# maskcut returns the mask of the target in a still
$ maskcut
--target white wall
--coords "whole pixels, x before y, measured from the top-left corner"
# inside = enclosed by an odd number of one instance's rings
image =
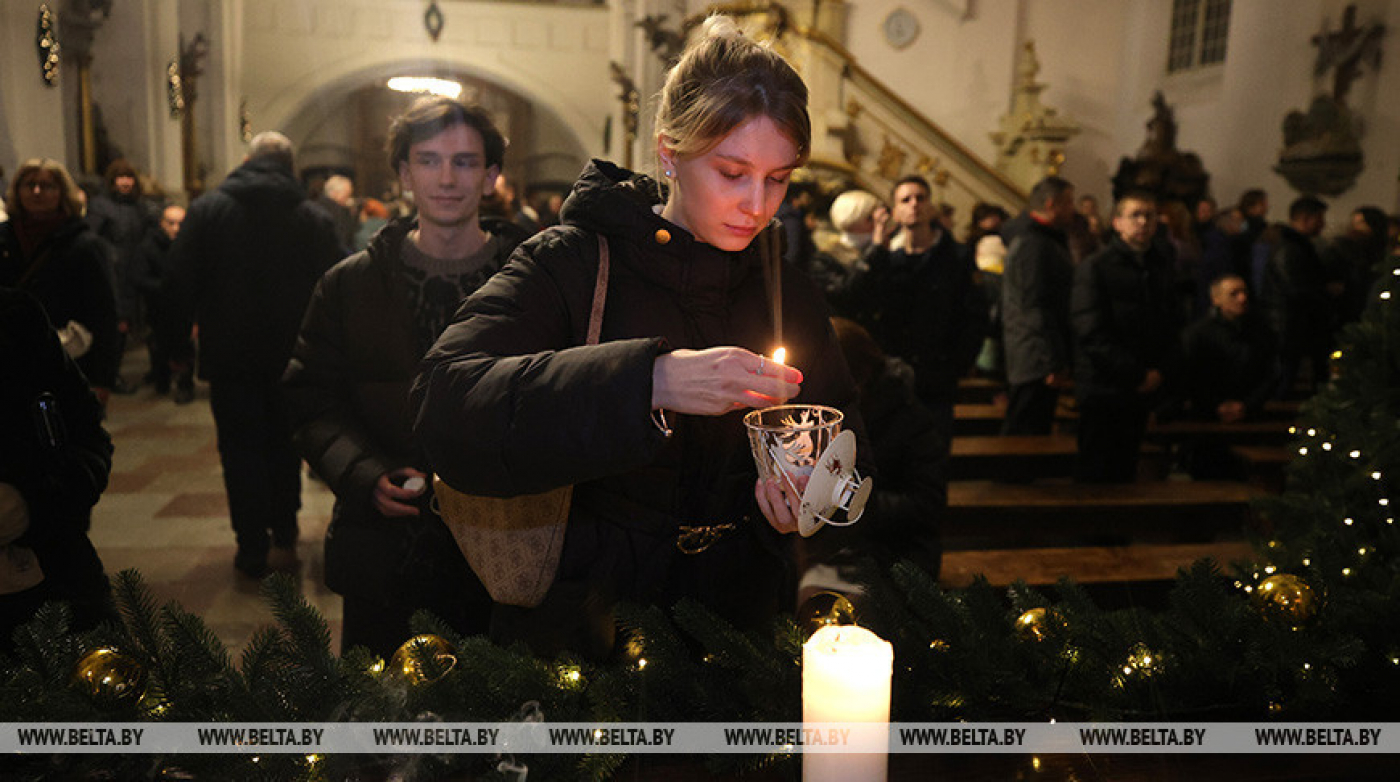
[[[955,1],[854,0],[851,4],[846,45],[861,64],[967,146],[988,160],[995,158],[987,134],[1007,108],[1016,48],[1021,40],[1034,40],[1042,68],[1038,80],[1048,85],[1041,99],[1080,124],[1084,131],[1069,142],[1063,173],[1083,191],[1107,200],[1120,157],[1133,155],[1143,142],[1153,93],[1160,88],[1174,109],[1179,128],[1178,149],[1198,153],[1211,176],[1211,190],[1221,202],[1232,202],[1248,187],[1263,187],[1270,195],[1273,219],[1283,219],[1287,203],[1298,195],[1272,168],[1282,147],[1282,120],[1290,110],[1305,110],[1313,95],[1331,86],[1330,78],[1314,82],[1311,72],[1317,49],[1309,42],[1326,21],[1331,31],[1340,28],[1343,8],[1354,0],[1234,0],[1226,65],[1195,73],[1167,76],[1165,68],[1171,4],[1168,0],[970,0],[971,19],[959,17]],[[1352,190],[1330,200],[1334,226],[1354,207],[1372,203],[1392,212],[1400,208],[1400,100],[1400,0],[1357,0],[1359,23],[1383,22],[1388,27],[1380,73],[1368,69],[1353,87],[1348,103],[1364,124],[1365,170]],[[921,21],[921,35],[908,49],[896,51],[884,41],[881,26],[888,13],[899,5],[910,9]]]
[[[39,4],[38,0],[0,0],[0,164],[5,170],[7,180],[23,160],[35,157],[47,157],[62,160],[71,171],[76,161],[67,160],[65,150],[65,117],[71,113],[64,104],[61,81],[77,77],[70,61],[61,61],[58,80],[52,87],[46,86],[41,76],[35,40]]]

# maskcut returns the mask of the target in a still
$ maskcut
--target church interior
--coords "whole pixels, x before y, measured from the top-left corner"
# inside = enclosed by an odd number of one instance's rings
[[[99,182],[109,163],[123,158],[141,172],[143,191],[186,206],[239,165],[254,134],[275,129],[292,139],[300,180],[313,191],[337,174],[353,181],[355,197],[393,203],[401,194],[383,155],[389,120],[430,83],[486,107],[509,140],[504,168],[522,204],[544,214],[593,157],[647,172],[657,168],[651,101],[686,37],[709,12],[727,12],[790,60],[811,89],[812,160],[793,177],[828,197],[855,187],[884,196],[907,174],[925,177],[961,235],[976,204],[995,204],[1015,216],[1042,177],[1060,176],[1107,209],[1121,192],[1138,186],[1232,207],[1247,190],[1263,190],[1277,222],[1301,194],[1327,202],[1329,235],[1346,229],[1346,216],[1362,206],[1400,213],[1399,0],[778,0],[709,4],[685,0],[0,0],[0,186],[27,158],[55,158],[82,181]],[[1230,443],[1248,466],[1248,479],[1195,487],[1169,463],[1187,425],[1150,434],[1140,481],[1131,492],[1045,492],[1043,483],[997,483],[1013,460],[993,441],[1004,403],[991,383],[968,377],[959,388],[941,587],[955,591],[986,578],[1001,591],[1021,581],[1045,591],[1069,575],[1110,606],[1166,605],[1173,578],[1204,556],[1222,563],[1249,558],[1251,502],[1282,493],[1299,407],[1286,405]],[[90,536],[109,574],[136,568],[157,601],[176,601],[200,616],[236,656],[270,620],[265,596],[229,567],[234,551],[206,385],[198,385],[194,404],[179,405],[147,388],[112,397],[105,414],[116,452],[110,482],[94,511]],[[960,779],[1315,779],[1317,766],[1242,762],[1148,764],[1120,758],[1119,765],[1047,760],[1048,765],[945,763],[944,776]],[[297,582],[305,599],[326,618],[333,648],[339,648],[340,598],[323,584],[322,542],[335,496],[309,473],[303,479]],[[1060,439],[1023,455],[1051,484],[1067,478],[1073,446]],[[129,379],[147,372],[145,351],[133,340],[121,369]],[[1127,543],[1104,530],[1126,516],[1147,532]],[[1048,519],[1080,531],[1069,543],[1043,531]],[[1378,778],[1369,764],[1350,764],[1347,778]],[[817,579],[809,591],[839,587]]]

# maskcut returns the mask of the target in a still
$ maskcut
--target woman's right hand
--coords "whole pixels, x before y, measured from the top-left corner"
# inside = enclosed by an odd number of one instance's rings
[[[777,405],[797,396],[803,376],[800,371],[739,347],[717,347],[704,350],[677,350],[656,358],[653,367],[652,408],[696,415],[721,415],[738,409]]]

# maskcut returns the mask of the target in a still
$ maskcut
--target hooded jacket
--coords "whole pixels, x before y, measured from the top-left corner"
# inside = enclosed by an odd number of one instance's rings
[[[199,373],[201,378],[276,381],[284,371],[307,303],[319,277],[342,256],[330,217],[310,202],[289,169],[273,156],[251,158],[232,172],[218,188],[194,200],[171,250],[171,264],[177,298],[199,325],[200,347]]]
[[[758,511],[753,494],[757,476],[740,411],[713,417],[670,414],[674,435],[666,438],[651,419],[653,361],[665,351],[734,345],[765,354],[773,353],[775,332],[758,249],[765,235],[740,252],[719,251],[659,216],[658,184],[606,162],[594,161],[576,183],[561,212],[561,223],[524,243],[501,272],[469,299],[422,363],[410,404],[416,409],[415,434],[434,470],[454,488],[476,494],[511,496],[576,485],[556,587],[573,579],[604,585],[617,597],[663,603],[688,594],[731,617],[746,610],[754,620],[789,594],[776,585],[780,575],[791,581],[790,541],[777,535]],[[783,337],[789,360],[805,374],[800,395],[791,402],[828,404],[845,410],[847,427],[862,435],[851,381],[820,295],[805,276],[790,269],[782,277]],[[606,237],[612,261],[600,345],[584,346],[598,264],[597,233]],[[675,542],[679,525],[738,525],[707,552],[693,557],[678,553]],[[690,573],[692,588],[676,586],[681,570]]]

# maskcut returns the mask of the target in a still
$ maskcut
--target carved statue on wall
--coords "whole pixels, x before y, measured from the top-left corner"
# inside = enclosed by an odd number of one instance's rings
[[[1192,205],[1207,195],[1209,177],[1198,154],[1176,150],[1177,126],[1173,111],[1159,90],[1151,101],[1155,112],[1147,123],[1147,137],[1134,158],[1122,158],[1117,172],[1113,178],[1113,193],[1115,200],[1129,190],[1144,190],[1155,193],[1159,199],[1166,201],[1173,200]]]
[[[1286,178],[1291,186],[1304,193],[1334,196],[1349,190],[1364,167],[1363,155],[1352,112],[1345,101],[1354,82],[1360,77],[1363,64],[1378,67],[1385,26],[1378,23],[1362,27],[1356,26],[1356,5],[1349,5],[1344,12],[1342,30],[1330,32],[1325,21],[1321,32],[1310,40],[1319,49],[1313,76],[1320,79],[1333,70],[1332,95],[1323,94],[1316,96],[1306,112],[1292,111],[1283,119],[1284,146],[1274,170]]]
[[[1013,88],[1011,110],[1000,118],[998,130],[989,134],[997,148],[996,168],[1027,192],[1044,176],[1058,174],[1065,157],[1064,148],[1069,139],[1080,132],[1080,126],[1069,118],[1060,115],[1057,110],[1042,103],[1039,96],[1048,86],[1036,80],[1040,66],[1033,41],[1028,40],[1021,47],[1016,66],[1017,79]]]

